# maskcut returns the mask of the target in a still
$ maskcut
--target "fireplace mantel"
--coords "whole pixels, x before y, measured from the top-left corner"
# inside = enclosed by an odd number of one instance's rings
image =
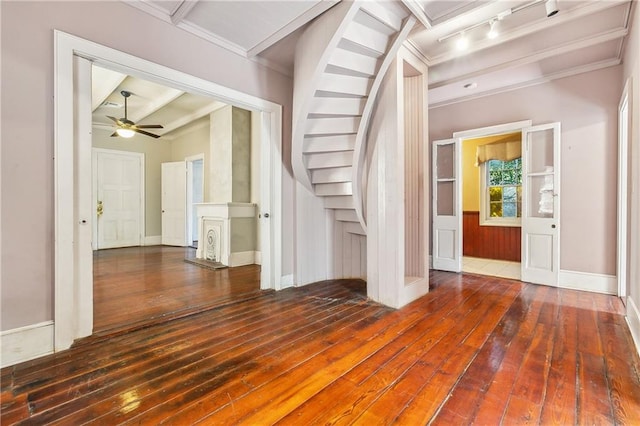
[[[218,262],[231,267],[255,263],[256,239],[256,204],[252,203],[194,203],[198,220],[198,247],[196,253],[197,258]]]

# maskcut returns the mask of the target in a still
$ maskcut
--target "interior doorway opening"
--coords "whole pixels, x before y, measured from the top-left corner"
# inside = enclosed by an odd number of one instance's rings
[[[519,151],[522,141],[522,131],[515,131],[461,140],[462,184],[462,271],[472,273],[520,280],[522,191],[522,160]],[[487,155],[487,149],[493,151]]]

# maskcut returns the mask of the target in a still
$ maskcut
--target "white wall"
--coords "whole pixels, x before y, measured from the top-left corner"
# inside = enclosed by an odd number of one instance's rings
[[[630,190],[630,202],[631,210],[628,215],[630,224],[628,231],[630,236],[628,257],[629,269],[629,289],[627,305],[627,314],[630,327],[639,353],[640,353],[640,225],[640,101],[640,9],[636,3],[634,10],[633,22],[624,52],[623,75],[623,81],[631,78],[632,91],[630,95],[631,107],[630,158],[629,164],[630,178],[629,182]]]
[[[2,92],[0,97],[2,126],[1,191],[2,266],[0,306],[0,329],[5,330],[53,320],[53,199],[53,116],[53,30],[57,29],[216,83],[283,105],[283,160],[285,167],[283,178],[283,199],[282,274],[287,275],[293,272],[293,182],[290,175],[290,137],[292,82],[290,78],[214,45],[127,5],[123,2],[109,1],[74,2],[3,2],[0,19]]]
[[[451,138],[454,132],[528,119],[533,120],[533,125],[558,121],[562,123],[561,160],[561,186],[560,261],[562,270],[608,275],[615,275],[616,270],[617,109],[622,86],[622,66],[609,68],[549,82],[544,84],[438,108],[430,109],[429,124],[430,141]]]

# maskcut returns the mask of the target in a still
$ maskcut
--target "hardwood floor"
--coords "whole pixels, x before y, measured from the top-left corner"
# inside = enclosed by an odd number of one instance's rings
[[[531,285],[499,278],[431,272],[431,293],[397,311],[367,301],[363,281],[339,280],[268,294],[100,341],[86,343],[63,352],[1,370],[1,424],[175,424],[311,425],[316,424],[481,424],[640,424],[640,363],[622,314],[623,307],[616,297]]]
[[[260,292],[260,267],[256,265],[213,270],[197,266],[183,261],[186,257],[195,258],[195,249],[165,246],[146,246],[94,251],[94,332],[96,336],[110,335],[117,332],[127,331],[202,311],[214,307],[258,296]]]

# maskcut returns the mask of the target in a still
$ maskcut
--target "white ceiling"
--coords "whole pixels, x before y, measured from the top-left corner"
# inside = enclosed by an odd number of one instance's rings
[[[558,0],[559,13],[551,17],[546,16],[544,0],[404,0],[403,5],[417,15],[419,22],[408,39],[413,49],[429,66],[429,107],[444,105],[619,64],[621,60],[624,38],[628,32],[631,0]],[[260,1],[208,0],[124,0],[130,5],[242,56],[262,63],[284,74],[293,75],[294,50],[299,35],[310,21],[338,2],[333,0],[264,0]],[[218,104],[213,101],[109,72],[101,76],[95,89],[94,122],[111,125],[105,115],[122,116],[101,105],[105,100],[122,103],[121,90],[129,90],[135,94],[130,100],[130,118],[150,124],[159,123],[170,127],[167,135],[186,119],[177,117],[179,112],[190,110],[190,116],[202,116]],[[454,45],[459,32],[464,30],[470,41],[470,47],[462,53]],[[487,35],[490,20],[498,17],[498,37],[489,41]]]

